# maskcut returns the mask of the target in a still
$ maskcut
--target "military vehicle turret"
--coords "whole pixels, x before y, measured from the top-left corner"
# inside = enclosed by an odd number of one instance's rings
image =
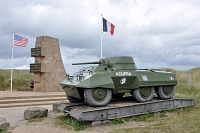
[[[110,57],[102,58],[98,61],[81,63],[75,63],[71,65],[95,64],[99,65],[95,66],[84,67],[72,76],[67,74],[67,78],[60,82],[60,84],[64,90],[68,99],[72,103],[81,102],[85,100],[90,106],[104,106],[108,104],[112,98],[123,97],[124,94],[128,92],[132,94],[133,98],[138,102],[144,102],[151,101],[153,97],[155,91],[159,98],[164,100],[169,99],[173,97],[175,92],[175,85],[177,85],[177,80],[176,75],[171,72],[162,71],[157,69],[137,69],[134,61],[132,57],[128,56],[121,56],[117,57]]]

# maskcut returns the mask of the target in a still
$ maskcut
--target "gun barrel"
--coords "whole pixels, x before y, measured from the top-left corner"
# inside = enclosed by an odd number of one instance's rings
[[[89,62],[77,63],[72,63],[72,65],[78,65],[91,64],[101,64],[101,62],[97,61],[93,61],[95,62]]]

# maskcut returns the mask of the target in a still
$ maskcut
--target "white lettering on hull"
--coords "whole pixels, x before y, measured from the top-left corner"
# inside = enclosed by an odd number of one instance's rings
[[[116,76],[131,76],[131,73],[129,72],[116,72]]]

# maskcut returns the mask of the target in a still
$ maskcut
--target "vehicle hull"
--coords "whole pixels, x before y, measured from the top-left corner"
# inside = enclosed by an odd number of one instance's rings
[[[118,93],[122,93],[131,92],[132,89],[136,89],[140,87],[145,87],[154,86],[152,87],[161,86],[174,86],[177,84],[177,80],[176,75],[170,72],[151,70],[136,70],[131,71],[128,71],[129,75],[116,75],[117,72],[96,73],[95,73],[88,78],[84,80],[70,80],[66,79],[61,82],[60,83],[60,84],[66,93],[68,95],[77,98],[82,98],[79,93],[80,93],[81,89],[89,88],[93,89],[94,88],[100,88],[111,89],[113,94]],[[119,71],[122,73],[128,72],[126,71]],[[122,82],[123,78],[125,80],[124,83]]]

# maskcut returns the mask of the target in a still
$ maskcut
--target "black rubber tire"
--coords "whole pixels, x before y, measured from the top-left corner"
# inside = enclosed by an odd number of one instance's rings
[[[159,87],[157,87],[155,90],[156,90],[156,93],[159,98],[163,100],[166,100],[166,99],[171,99],[174,95],[175,94],[175,86],[170,86],[170,87],[172,87],[172,90],[170,94],[167,95],[164,93],[163,88],[164,86],[159,86]],[[169,86],[168,87],[169,87]]]
[[[122,98],[124,95],[124,93],[119,93],[118,94],[114,94],[113,93],[112,98]]]
[[[85,99],[80,99],[72,97],[68,95],[66,95],[67,99],[72,103],[74,103],[83,102],[84,100]]]
[[[141,103],[142,102],[146,102],[152,100],[154,95],[154,87],[150,87],[150,94],[147,98],[143,98],[140,93],[140,89],[141,89],[143,88],[134,89],[132,93],[133,95],[133,97],[136,101]]]
[[[107,94],[105,99],[104,100],[99,102],[100,101],[95,101],[95,100],[92,93],[93,93],[93,91],[97,90],[95,89],[85,89],[84,92],[84,96],[85,100],[89,105],[94,107],[99,106],[103,106],[107,105],[110,101],[111,100],[112,92],[110,89],[106,89],[106,94]]]

